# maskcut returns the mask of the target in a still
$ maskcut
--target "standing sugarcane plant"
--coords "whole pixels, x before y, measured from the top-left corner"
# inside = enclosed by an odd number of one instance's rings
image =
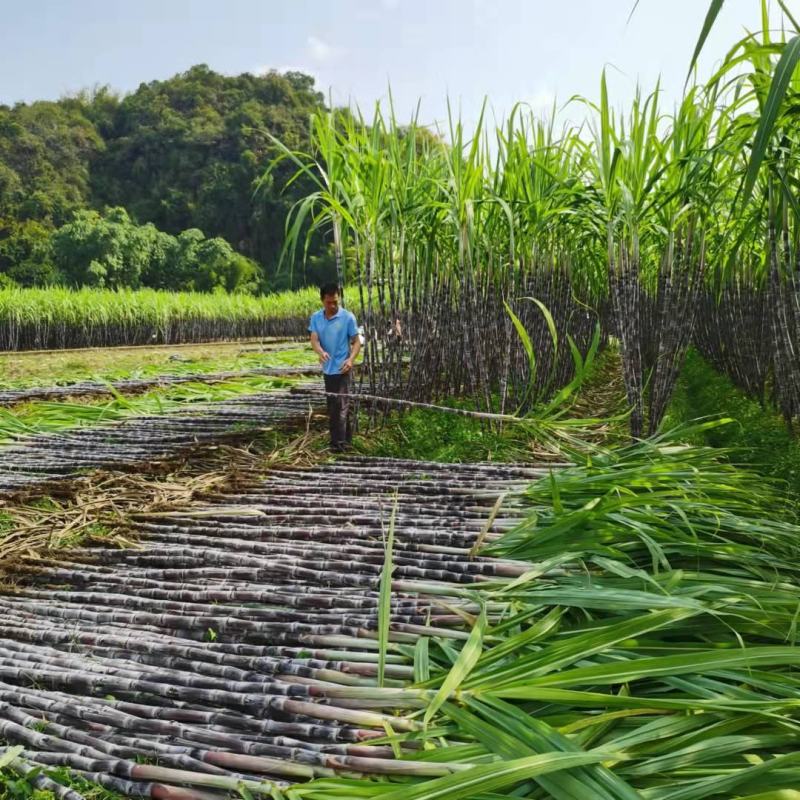
[[[529,364],[504,308],[511,303],[540,346],[542,361],[535,382],[536,395],[551,395],[573,377],[573,361],[567,348],[555,352],[549,347],[550,324],[556,325],[563,342],[569,332],[583,353],[589,349],[594,331],[592,288],[575,267],[567,240],[575,234],[569,207],[583,192],[581,181],[573,178],[572,169],[583,157],[569,129],[557,138],[552,127],[516,112],[498,135],[498,155],[491,157],[483,117],[471,133],[451,112],[448,143],[417,125],[400,126],[392,112],[386,118],[379,107],[368,124],[356,114],[342,114],[335,132],[330,130],[331,115],[327,115],[324,142],[317,135],[313,154],[282,153],[280,157],[293,159],[299,175],[317,171],[318,190],[295,206],[287,224],[286,253],[296,252],[310,217],[309,231],[342,223],[346,272],[358,286],[367,329],[366,378],[370,395],[397,394],[419,401],[465,393],[487,412],[503,411],[531,387]],[[534,296],[548,307],[551,320],[546,326],[535,306],[527,306],[526,296]],[[330,175],[336,174],[341,185],[331,189]],[[335,162],[335,170],[326,168],[328,158]]]
[[[364,381],[370,394],[426,402],[451,396],[469,397],[483,412],[504,414],[507,409],[549,400],[575,376],[569,351],[550,347],[551,327],[563,343],[569,333],[583,355],[591,345],[596,317],[602,318],[602,339],[618,338],[633,438],[658,431],[688,347],[693,343],[751,393],[771,395],[789,422],[798,415],[798,116],[800,36],[783,43],[771,39],[764,5],[764,32],[739,41],[706,86],[690,86],[672,113],[661,111],[658,85],[650,95],[638,90],[628,109],[616,111],[603,73],[598,104],[584,101],[589,125],[557,128],[555,110],[543,120],[517,106],[506,121],[492,131],[483,114],[470,131],[451,108],[445,137],[428,132],[415,115],[406,126],[377,106],[370,121],[353,111],[324,112],[315,116],[309,153],[281,151],[317,189],[294,207],[287,221],[286,254],[299,252],[304,237],[325,229],[334,241],[340,278],[358,287],[367,333]],[[536,374],[505,308],[510,307],[529,336],[537,357]],[[720,4],[713,4],[698,46],[700,50]],[[535,298],[549,309],[549,321],[526,298]]]
[[[776,42],[771,38],[766,4],[762,4],[763,30],[738,42],[712,81],[714,88],[733,83],[736,89],[728,94],[735,119],[727,139],[720,144],[729,150],[730,171],[737,181],[735,194],[726,191],[724,198],[729,207],[727,232],[717,243],[715,259],[721,266],[705,302],[706,318],[697,343],[705,355],[747,392],[764,402],[769,394],[790,426],[800,415],[800,367],[797,275],[798,253],[798,133],[796,107],[800,89],[800,36]],[[789,23],[798,31],[796,22],[784,7]]]
[[[619,120],[610,105],[605,72],[601,80],[600,104],[597,110],[598,118],[593,130],[592,155],[594,179],[597,187],[597,214],[602,221],[607,247],[608,279],[614,331],[619,340],[627,398],[631,409],[630,423],[632,437],[641,438],[645,425],[645,392],[647,352],[652,325],[652,302],[645,289],[646,272],[654,253],[658,252],[650,213],[664,166],[664,154],[659,136],[658,89],[644,99],[638,90],[628,118]]]

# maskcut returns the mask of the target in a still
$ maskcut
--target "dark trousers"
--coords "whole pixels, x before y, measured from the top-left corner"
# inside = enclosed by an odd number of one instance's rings
[[[331,447],[335,449],[341,449],[350,443],[352,436],[352,431],[349,416],[350,400],[346,395],[350,392],[350,373],[333,375],[324,375],[325,391],[332,394],[327,394],[327,409],[329,420]]]

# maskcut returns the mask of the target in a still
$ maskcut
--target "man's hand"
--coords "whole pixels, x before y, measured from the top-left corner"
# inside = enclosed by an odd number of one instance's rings
[[[328,361],[330,360],[330,355],[325,351],[323,350],[319,352],[319,361],[321,365],[323,365]]]
[[[352,370],[353,366],[353,361],[352,357],[348,357],[343,363],[341,371],[341,374],[345,374]]]

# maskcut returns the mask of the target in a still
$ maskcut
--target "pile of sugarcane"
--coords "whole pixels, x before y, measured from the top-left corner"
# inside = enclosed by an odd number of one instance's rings
[[[130,378],[106,382],[94,381],[81,381],[73,383],[45,386],[0,390],[0,406],[8,406],[32,400],[50,400],[70,397],[101,396],[141,392],[149,389],[196,382],[209,383],[216,383],[239,378],[258,375],[275,377],[315,375],[320,373],[319,367],[288,366],[284,367],[255,367],[244,370],[203,373],[164,374],[145,378]]]
[[[425,401],[467,392],[487,411],[521,408],[559,396],[559,390],[579,375],[599,321],[602,341],[613,335],[619,342],[633,436],[655,432],[663,418],[687,349],[694,340],[713,363],[762,396],[767,386],[788,421],[800,414],[800,211],[795,197],[800,165],[800,124],[795,110],[800,39],[776,41],[766,29],[738,42],[707,85],[690,85],[674,111],[665,113],[659,106],[660,86],[648,95],[638,91],[626,110],[616,112],[603,74],[599,102],[584,101],[587,123],[572,127],[514,110],[506,123],[493,128],[481,118],[471,135],[452,117],[446,135],[436,137],[413,118],[408,126],[379,108],[368,124],[358,114],[318,113],[312,121],[312,149],[305,155],[285,149],[279,159],[291,159],[317,186],[292,212],[286,254],[296,255],[304,220],[332,232],[341,282],[352,287],[366,321],[366,381],[369,394],[403,391],[406,398]],[[787,30],[797,24],[786,15]]]
[[[769,487],[716,460],[712,452],[655,438],[612,453],[599,451],[583,466],[448,465],[409,461],[354,458],[309,469],[284,468],[232,492],[212,493],[179,510],[138,514],[128,532],[139,544],[116,550],[103,545],[19,563],[14,587],[0,597],[0,735],[27,764],[66,767],[104,786],[132,796],[214,798],[235,790],[285,800],[332,800],[344,797],[407,800],[536,796],[614,800],[762,800],[800,785],[796,633],[800,529]]]
[[[239,786],[261,794],[306,779],[335,775],[447,775],[463,766],[415,760],[413,742],[401,748],[408,758],[397,761],[393,747],[369,744],[389,731],[414,731],[421,723],[389,712],[420,707],[419,697],[400,688],[414,673],[409,651],[430,636],[458,648],[468,637],[469,622],[480,610],[465,590],[488,580],[520,577],[529,566],[512,560],[474,557],[471,550],[479,542],[493,541],[517,519],[514,511],[492,511],[500,494],[512,494],[547,472],[541,468],[488,465],[465,466],[355,458],[311,470],[282,469],[244,493],[220,495],[178,512],[141,515],[130,532],[141,544],[129,549],[86,548],[73,550],[58,559],[21,562],[16,590],[0,597],[0,738],[24,747],[20,757],[35,765],[64,765],[104,786],[127,795],[165,797],[177,784],[195,787],[183,797],[216,797]],[[381,594],[387,536],[391,536],[391,597]],[[487,607],[488,619],[499,623],[508,605],[499,601]]]
[[[126,468],[168,459],[186,454],[195,447],[254,433],[275,424],[302,420],[320,406],[319,400],[307,393],[278,390],[244,395],[221,401],[192,404],[174,411],[133,416],[117,421],[67,429],[59,433],[19,434],[11,444],[0,447],[0,491],[10,492],[35,486],[41,488],[97,469]]]

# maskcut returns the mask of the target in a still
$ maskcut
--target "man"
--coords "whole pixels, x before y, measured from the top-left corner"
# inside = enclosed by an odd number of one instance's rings
[[[342,452],[349,448],[352,434],[349,418],[349,404],[350,378],[355,360],[361,348],[355,315],[339,306],[340,287],[335,284],[326,284],[319,289],[323,308],[311,315],[308,329],[312,348],[317,354],[322,365],[327,401],[332,452]]]

